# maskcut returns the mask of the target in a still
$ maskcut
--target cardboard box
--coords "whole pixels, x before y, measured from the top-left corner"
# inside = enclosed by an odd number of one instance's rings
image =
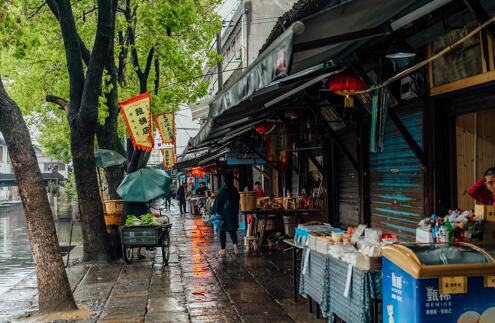
[[[416,231],[416,242],[419,243],[434,243],[432,233],[431,231],[426,231],[425,229],[421,228],[417,228]]]
[[[491,222],[495,222],[495,206],[483,205],[475,205],[475,215],[480,216],[486,221]]]

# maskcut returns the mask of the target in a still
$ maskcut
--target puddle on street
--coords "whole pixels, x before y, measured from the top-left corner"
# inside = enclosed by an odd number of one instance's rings
[[[21,205],[14,205],[0,208],[0,296],[12,287],[27,277],[34,275],[34,268],[31,251],[27,234],[26,222]],[[61,245],[68,245],[71,225],[70,221],[56,223],[59,240]],[[80,224],[74,224],[72,238],[72,242],[75,243],[82,241]]]

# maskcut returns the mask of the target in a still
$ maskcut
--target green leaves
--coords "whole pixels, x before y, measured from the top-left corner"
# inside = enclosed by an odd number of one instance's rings
[[[66,161],[70,160],[70,150],[69,129],[65,112],[54,105],[45,103],[45,96],[49,94],[69,99],[69,85],[64,48],[59,25],[48,7],[43,0],[29,1],[13,0],[9,2],[0,1],[0,74],[11,81],[9,91],[22,110],[24,114],[33,116],[31,126],[36,127],[39,134],[39,141],[45,152],[56,158]],[[221,20],[214,10],[221,0],[164,0],[160,1],[138,0],[130,0],[134,15],[131,27],[135,29],[136,49],[141,69],[144,70],[149,49],[154,48],[154,58],[158,59],[160,80],[158,95],[153,92],[157,73],[152,63],[146,87],[153,93],[153,113],[159,113],[177,110],[180,104],[191,102],[206,94],[207,86],[202,80],[203,68],[206,64],[215,64],[222,59],[211,46],[212,41],[221,29]],[[115,54],[114,59],[118,69],[119,62],[124,62],[123,67],[125,82],[118,85],[119,101],[139,94],[139,80],[131,61],[131,45],[126,34],[128,25],[122,10],[119,10],[116,17]],[[95,37],[97,14],[94,0],[79,0],[72,3],[78,31],[86,46],[91,50]],[[105,72],[99,103],[98,123],[103,124],[108,115],[105,96],[112,88],[108,73]],[[125,131],[119,121],[119,133],[125,137]],[[124,36],[123,43],[119,43],[118,31]],[[119,1],[119,6],[125,6],[124,1]],[[118,60],[121,53],[124,60]]]

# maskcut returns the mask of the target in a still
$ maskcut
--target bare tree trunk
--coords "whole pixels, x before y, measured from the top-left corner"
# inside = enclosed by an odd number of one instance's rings
[[[29,239],[35,265],[39,295],[39,312],[44,313],[58,311],[77,310],[68,280],[60,252],[56,231],[42,177],[27,127],[19,109],[15,102],[8,97],[0,78],[0,130],[4,135],[12,162],[21,198],[24,208]]]

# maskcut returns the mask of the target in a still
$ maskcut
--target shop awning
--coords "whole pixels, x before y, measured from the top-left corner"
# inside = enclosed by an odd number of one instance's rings
[[[289,73],[295,73],[308,67],[333,60],[334,64],[351,52],[364,41],[372,37],[382,36],[393,32],[452,1],[452,0],[350,0],[346,1],[329,1],[328,5],[312,13],[306,12],[307,16],[299,20],[304,24],[304,31],[294,36],[292,60]],[[286,25],[292,23],[291,18],[295,19],[301,15],[297,12],[306,6],[300,4],[295,6],[288,14],[283,16],[275,26],[262,51],[268,50],[268,45],[279,35]],[[302,0],[301,2],[310,2]]]
[[[316,77],[328,71],[324,67],[332,66],[334,70],[338,70],[339,60],[354,50],[365,39],[390,33],[453,0],[350,0],[348,1],[331,1],[328,7],[293,23],[288,29],[279,34],[272,32],[262,53],[243,73],[237,81],[214,97],[209,103],[208,117],[197,135],[191,141],[192,147],[199,147],[208,143],[219,127],[242,126],[254,122],[270,106],[282,101],[276,97],[281,96],[285,98],[303,89],[312,84],[307,83],[308,77]]]
[[[212,148],[204,148],[189,152],[187,151],[180,157],[178,161],[173,168],[179,170],[186,170],[196,166],[203,166],[214,159],[218,158],[220,156],[224,155],[228,150],[224,144],[223,146]]]
[[[316,79],[321,80],[336,72],[336,68],[328,68],[321,64],[319,65],[280,79],[273,81],[266,87],[260,88],[247,98],[223,111],[220,115],[212,104],[210,107],[210,115],[196,136],[190,142],[193,147],[197,148],[206,146],[216,140],[225,139],[226,136],[232,139],[250,130],[260,121],[267,117],[267,111],[265,103],[270,102],[288,93],[292,93],[297,88],[297,92],[314,84]]]

